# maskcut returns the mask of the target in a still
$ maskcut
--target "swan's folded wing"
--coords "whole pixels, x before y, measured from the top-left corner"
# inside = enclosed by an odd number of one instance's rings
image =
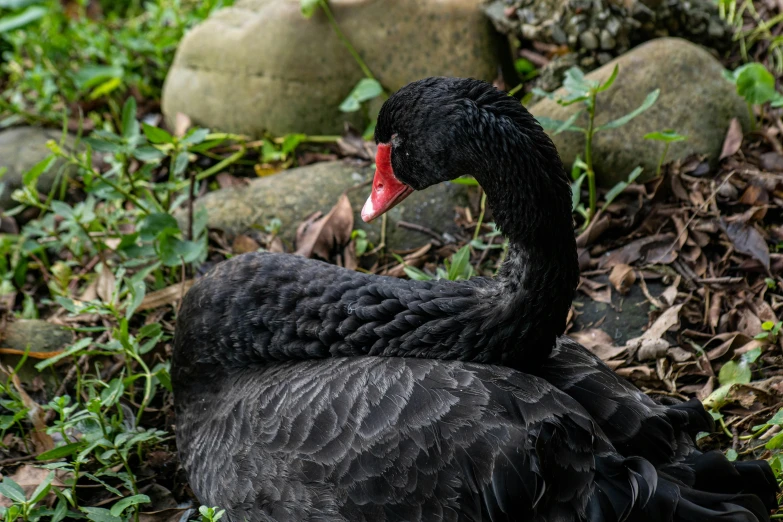
[[[267,370],[237,373],[225,387],[193,389],[185,405],[178,396],[177,432],[179,448],[193,488],[201,500],[227,508],[234,517],[262,520],[253,513],[264,513],[279,520],[305,520],[331,516],[356,520],[536,520],[540,516],[551,522],[574,520],[585,508],[592,485],[596,436],[588,419],[574,402],[544,382],[505,368],[451,362],[390,358],[351,358],[281,364]]]

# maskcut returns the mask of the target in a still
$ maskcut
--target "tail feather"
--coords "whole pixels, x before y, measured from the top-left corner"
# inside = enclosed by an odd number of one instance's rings
[[[640,458],[620,458],[615,455],[606,455],[596,458],[595,487],[587,505],[586,518],[587,522],[660,522],[664,521],[679,522],[769,522],[769,509],[756,494],[727,494],[698,490],[658,473],[650,463]]]

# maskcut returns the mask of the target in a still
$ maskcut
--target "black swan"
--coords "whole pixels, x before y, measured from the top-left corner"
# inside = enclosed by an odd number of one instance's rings
[[[172,365],[178,448],[192,487],[201,502],[226,508],[230,520],[268,521],[519,520],[542,521],[766,521],[778,488],[766,462],[734,466],[717,453],[700,454],[691,437],[712,423],[698,402],[662,407],[615,375],[576,342],[560,338],[578,276],[567,179],[554,145],[520,103],[481,81],[432,77],[403,87],[383,105],[375,134],[379,145],[376,178],[363,218],[377,217],[413,190],[472,173],[485,189],[498,225],[511,240],[510,252],[498,278],[455,282],[416,282],[363,274],[289,255],[247,254],[220,264],[188,291],[179,314]]]

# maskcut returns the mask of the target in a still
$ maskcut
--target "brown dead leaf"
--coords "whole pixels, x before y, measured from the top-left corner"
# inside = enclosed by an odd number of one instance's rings
[[[769,195],[765,188],[759,184],[750,182],[747,186],[740,199],[740,203],[747,205],[754,205],[759,206],[769,204]]]
[[[624,294],[628,292],[636,279],[636,274],[631,266],[624,264],[618,264],[613,267],[608,279],[614,287],[619,293]]]
[[[636,353],[636,359],[641,362],[650,360],[654,360],[665,357],[670,347],[669,342],[663,339],[644,339],[641,343]]]
[[[769,271],[770,266],[770,259],[769,250],[766,242],[759,232],[752,226],[739,221],[728,223],[722,219],[721,223],[727,235],[738,252],[748,255],[756,259]]]
[[[614,346],[614,341],[607,333],[600,329],[594,328],[571,333],[569,336],[581,344],[601,359],[607,361],[616,357],[625,352],[626,348]]]
[[[581,278],[578,289],[584,293],[594,301],[612,305],[611,296],[611,287],[605,284],[601,283],[585,278]]]
[[[342,194],[336,205],[332,208],[328,214],[322,218],[303,223],[297,230],[297,237],[296,242],[298,247],[295,253],[309,258],[314,254],[324,259],[329,259],[331,251],[336,247],[342,247],[349,242],[354,222],[353,210],[347,196]]]
[[[243,234],[238,234],[234,239],[232,243],[232,250],[237,254],[241,254],[258,251],[261,247],[254,239],[248,236]]]
[[[105,303],[111,303],[116,286],[116,279],[114,273],[109,268],[103,265],[97,279],[96,290],[98,297]]]
[[[765,153],[760,156],[760,166],[763,170],[770,171],[779,172],[783,171],[783,155],[773,151]]]
[[[220,188],[241,187],[246,186],[250,181],[246,178],[240,178],[232,175],[226,172],[220,172],[215,178]]]
[[[732,156],[740,149],[743,138],[742,128],[737,118],[733,118],[730,123],[719,158],[719,160]]]
[[[183,113],[178,112],[175,117],[174,135],[179,138],[183,137],[191,126],[192,124],[191,118]]]
[[[629,379],[634,380],[645,378],[649,378],[652,374],[652,370],[646,366],[634,366],[632,367],[627,367],[619,368],[615,369],[615,372],[622,377]]]
[[[671,328],[679,324],[679,314],[684,304],[681,304],[671,307],[664,311],[658,319],[653,323],[649,329],[644,332],[642,336],[627,340],[626,347],[632,355],[646,345],[650,345],[649,351],[653,351],[660,344],[656,342],[662,339],[665,333]],[[667,341],[666,348],[669,346]]]
[[[146,294],[136,311],[140,311],[157,308],[172,304],[182,298],[185,294],[194,284],[195,280],[191,279],[183,282],[175,284],[160,290]]]

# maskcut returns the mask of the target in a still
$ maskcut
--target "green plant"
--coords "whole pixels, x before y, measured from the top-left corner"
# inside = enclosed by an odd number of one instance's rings
[[[588,181],[589,195],[589,205],[585,215],[585,227],[591,221],[597,211],[597,194],[593,164],[593,141],[596,133],[621,127],[645,111],[654,104],[659,95],[659,89],[650,92],[640,106],[626,115],[597,126],[595,120],[596,116],[598,95],[611,87],[618,76],[619,68],[617,65],[608,79],[604,82],[588,79],[578,67],[571,67],[565,74],[563,86],[566,92],[565,96],[557,97],[553,94],[537,90],[536,93],[554,100],[562,106],[567,106],[577,103],[583,103],[584,107],[576,111],[565,121],[560,121],[542,117],[537,119],[545,129],[554,131],[554,136],[565,131],[579,132],[585,135],[584,161],[578,160],[572,170],[572,176],[581,188],[580,176],[584,175]],[[585,128],[574,124],[583,113],[587,113],[587,124]]]
[[[664,143],[664,147],[656,168],[656,177],[660,176],[662,165],[663,165],[671,143],[687,140],[687,136],[680,135],[672,129],[666,129],[666,130],[649,133],[644,136],[644,139],[662,142]]]
[[[215,522],[221,519],[225,515],[225,510],[222,510],[216,507],[199,506],[200,522]]]
[[[158,97],[178,43],[187,30],[217,9],[232,4],[234,0],[211,0],[181,4],[181,0],[158,0],[123,6],[123,2],[105,2],[103,15],[99,21],[86,15],[86,2],[61,2],[57,0],[25,0],[0,3],[0,41],[6,50],[1,64],[3,93],[0,97],[0,127],[15,124],[21,121],[40,123],[56,123],[64,110],[83,110],[94,125],[102,121],[101,111],[107,109],[117,121],[121,102],[132,90],[147,96]],[[65,3],[77,9],[66,13]],[[11,10],[1,9],[9,6],[19,6]]]
[[[758,340],[765,340],[772,344],[776,343],[780,332],[783,327],[783,321],[774,322],[770,321],[767,321],[761,324],[763,331],[755,336],[754,338]]]
[[[451,258],[444,261],[444,268],[437,267],[435,277],[415,267],[405,266],[404,271],[409,278],[416,280],[422,280],[445,279],[452,281],[461,280],[467,280],[476,273],[470,263],[470,246],[466,245],[455,252]],[[396,256],[399,262],[405,263],[402,259]]]
[[[54,510],[38,505],[51,491],[55,474],[52,470],[27,499],[23,489],[14,480],[6,476],[0,484],[0,495],[4,496],[13,503],[9,508],[0,507],[0,516],[3,520],[14,521],[19,519],[32,522],[44,519],[54,522],[64,520],[68,511],[66,502],[61,499]]]
[[[327,0],[300,0],[300,7],[302,14],[305,18],[311,18],[319,8],[323,11],[336,35],[355,60],[365,77],[359,81],[339,107],[342,112],[354,112],[359,110],[363,103],[379,97],[386,98],[388,94],[364,61],[361,56],[342,31],[336,21]],[[365,139],[369,139],[374,131],[374,121],[364,132]]]
[[[353,240],[355,244],[355,249],[357,257],[360,257],[366,253],[368,248],[370,244],[367,238],[366,232],[364,230],[356,229],[351,232],[351,240]]]
[[[743,65],[732,71],[724,71],[724,76],[736,86],[737,93],[744,98],[747,104],[752,128],[756,127],[758,123],[753,108],[755,106],[762,107],[770,101],[772,106],[777,107],[783,106],[783,96],[775,88],[775,78],[763,64],[754,62]]]

